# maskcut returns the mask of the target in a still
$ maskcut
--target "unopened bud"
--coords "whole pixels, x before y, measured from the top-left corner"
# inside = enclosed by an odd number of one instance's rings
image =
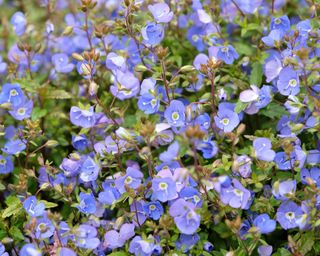
[[[97,85],[94,81],[92,81],[89,86],[89,95],[92,96],[96,95],[99,87],[98,83]]]
[[[84,60],[83,56],[77,53],[72,53],[72,57],[76,60],[79,61],[84,61]]]
[[[67,26],[64,30],[62,34],[63,36],[70,35],[71,35],[73,31],[73,27],[71,26]]]

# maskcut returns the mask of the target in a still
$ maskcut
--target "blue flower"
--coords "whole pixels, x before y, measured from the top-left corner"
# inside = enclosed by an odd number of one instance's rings
[[[147,203],[143,206],[144,212],[150,217],[155,220],[161,219],[160,218],[164,212],[162,205],[157,201],[154,202],[151,202]]]
[[[169,6],[165,3],[157,3],[153,5],[148,5],[148,8],[151,13],[156,21],[156,22],[160,22],[167,23],[171,21],[173,17],[173,12],[171,11],[170,10]]]
[[[313,167],[309,170],[305,168],[304,168],[300,171],[301,181],[304,185],[305,184],[311,185],[312,183],[316,184],[319,189],[320,187],[320,168],[316,167]]]
[[[248,14],[252,14],[257,11],[260,6],[262,5],[263,1],[261,0],[234,0],[234,2],[232,1],[229,2],[232,3],[233,6],[235,2],[236,3],[243,13]]]
[[[297,95],[300,91],[299,83],[299,79],[298,75],[296,71],[289,67],[285,67],[287,68],[282,69],[279,74],[279,78],[277,82],[277,87],[279,91],[281,94],[286,96],[291,95]]]
[[[4,245],[1,243],[0,244],[0,256],[8,256],[10,255],[6,252],[4,251],[6,250]]]
[[[176,184],[171,178],[167,177],[163,178],[154,178],[152,181],[152,200],[158,200],[162,202],[165,202],[177,198]]]
[[[270,28],[270,30],[280,30],[282,34],[285,34],[290,28],[290,22],[289,18],[286,15],[276,18],[273,17],[271,21]]]
[[[170,103],[169,107],[167,107],[164,113],[164,116],[169,124],[172,126],[176,127],[180,127],[185,125],[186,116],[185,113],[185,108],[184,104],[180,101],[176,100],[172,100]]]
[[[100,240],[96,237],[98,233],[96,229],[96,228],[86,224],[82,224],[77,228],[75,233],[76,237],[76,241],[75,243],[77,247],[85,249],[90,249],[92,250],[98,247],[100,243]]]
[[[88,145],[88,141],[85,135],[81,134],[81,135],[72,136],[72,144],[75,149],[80,151],[84,151],[87,147]]]
[[[239,117],[236,113],[226,108],[219,108],[219,110],[217,114],[214,118],[214,119],[216,126],[225,132],[230,132],[237,127],[240,122]]]
[[[293,151],[288,155],[284,152],[280,152],[276,153],[274,160],[277,165],[278,169],[283,170],[288,170],[292,169],[296,166],[298,165],[300,169],[301,168],[302,168],[306,160],[306,153],[302,150],[300,146],[295,146]]]
[[[202,156],[206,159],[210,159],[214,157],[218,152],[218,148],[215,141],[208,139],[200,141],[196,144],[196,148],[201,151],[203,155]]]
[[[12,110],[9,111],[9,112],[13,118],[20,121],[30,117],[32,113],[33,107],[33,101],[31,100],[26,100],[26,101],[20,104],[21,105],[14,106]]]
[[[190,84],[186,87],[184,88],[189,92],[195,92],[199,91],[203,88],[204,84],[203,82],[204,78],[204,75],[200,73],[198,74],[197,74],[195,82],[194,80],[190,82]],[[200,68],[198,65],[198,69]]]
[[[79,107],[73,106],[70,111],[70,120],[72,124],[85,128],[89,128],[93,127],[96,123],[96,115],[93,107],[90,107],[89,110],[81,109]]]
[[[153,46],[158,44],[163,40],[164,36],[164,29],[162,25],[153,22],[149,22],[141,31],[142,36],[146,44],[148,44]]]
[[[177,159],[178,155],[179,155],[180,147],[179,143],[176,141],[174,141],[167,149],[167,150],[163,152],[159,155],[159,159],[163,162],[167,163]]]
[[[312,28],[311,27],[310,20],[302,20],[304,21],[300,21],[296,26],[296,28],[297,28],[299,32],[299,36],[305,37],[308,38],[309,32],[310,32]]]
[[[186,36],[189,41],[192,45],[196,47],[199,52],[204,51],[204,50],[206,47],[204,40],[205,32],[202,26],[198,26],[192,25],[194,26],[190,26],[187,32],[187,34]]]
[[[146,114],[153,114],[157,112],[159,108],[160,104],[160,102],[159,98],[156,97],[151,94],[147,93],[146,93],[139,97],[138,104],[139,109],[143,111]]]
[[[86,182],[95,181],[97,178],[99,174],[100,169],[101,169],[99,164],[93,159],[89,156],[87,157],[86,157],[81,166],[80,173],[80,175],[79,176],[82,181]]]
[[[174,218],[174,221],[177,226],[177,227],[182,234],[185,234],[190,235],[195,233],[200,225],[200,217],[195,211],[195,205],[182,199],[178,199],[170,206],[170,210],[169,211],[170,215]]]
[[[117,70],[124,72],[127,70],[126,59],[123,57],[113,52],[109,52],[106,58],[106,67],[112,71],[116,73]]]
[[[148,256],[155,255],[155,252],[159,253],[159,251],[160,253],[162,248],[155,244],[155,240],[154,238],[149,236],[148,238],[144,240],[139,236],[135,236],[131,242],[130,243],[129,248],[129,252],[135,255],[136,256]]]
[[[79,199],[80,197],[80,202],[78,206],[76,207],[80,210],[79,211],[85,214],[94,214],[96,211],[96,205],[95,198],[92,194],[92,193],[87,194],[87,193],[80,192]]]
[[[132,216],[132,221],[136,226],[140,226],[146,221],[147,217],[146,212],[145,214],[143,207],[144,209],[145,201],[141,200],[136,200],[131,203],[130,208],[131,212],[134,213],[133,218]]]
[[[279,182],[281,181],[276,181],[273,185],[272,192],[274,196],[277,200],[287,200],[289,197],[294,196],[296,189],[296,180],[286,180],[286,181]]]
[[[16,107],[21,105],[26,99],[22,90],[19,84],[4,84],[0,95],[0,104],[7,103],[11,103],[13,107]]]
[[[5,143],[4,148],[2,148],[2,151],[9,155],[13,155],[18,154],[23,151],[26,147],[26,142],[19,139],[15,139],[17,140],[9,140],[9,141]]]
[[[227,204],[234,208],[238,208],[247,209],[251,199],[251,195],[250,191],[245,188],[238,180],[234,179],[233,180],[233,186],[231,185],[228,187],[222,187],[220,192],[220,196],[221,200],[224,204]]]
[[[29,244],[25,244],[21,249],[19,253],[20,256],[42,256],[42,253],[40,249],[33,244],[31,243],[27,243]]]
[[[80,159],[64,158],[60,166],[60,170],[61,168],[64,172],[64,176],[65,175],[68,177],[72,177],[76,176],[79,172],[81,168],[81,163]]]
[[[246,178],[250,177],[251,173],[252,173],[251,166],[252,163],[251,158],[246,155],[242,155],[237,157],[233,166],[233,172],[242,176],[240,177]]]
[[[192,187],[186,187],[182,189],[179,194],[179,197],[182,198],[187,201],[191,202],[197,207],[201,207],[202,205],[202,199],[200,194],[198,190]]]
[[[259,256],[271,256],[273,247],[269,245],[260,245],[258,248],[258,250]]]
[[[2,75],[6,74],[8,65],[6,64],[8,63],[4,62],[2,56],[0,56],[0,75]]]
[[[60,247],[62,248],[58,248],[57,251],[57,256],[77,256],[77,255],[72,249],[65,247]]]
[[[30,196],[23,202],[23,206],[27,213],[32,217],[37,217],[43,215],[45,210],[45,204],[41,202],[37,201],[36,197],[34,196]]]
[[[246,218],[243,222],[244,223],[241,223],[238,233],[241,239],[243,240],[245,239],[247,234],[248,234],[248,232],[250,229],[251,228],[250,223]]]
[[[291,201],[284,201],[279,207],[277,211],[276,217],[282,228],[286,230],[289,229],[294,228],[298,226],[297,221],[298,219],[303,213],[302,209],[295,203]]]
[[[227,64],[232,64],[234,61],[235,60],[239,58],[239,56],[237,52],[236,51],[233,46],[229,45],[225,46],[221,46],[215,47],[212,48],[217,51],[215,57],[223,61]]]
[[[266,138],[258,138],[253,141],[253,146],[255,150],[255,154],[257,158],[257,159],[269,162],[273,161],[273,158],[274,160],[276,154],[275,153],[271,148],[272,148],[272,145],[270,140]]]
[[[281,39],[282,41],[283,36],[282,32],[280,30],[276,29],[271,31],[270,32],[268,36],[262,37],[262,40],[264,44],[270,47],[273,47],[280,44]]]
[[[121,100],[128,99],[133,97],[137,95],[139,90],[140,84],[139,80],[134,76],[131,72],[127,71],[125,73],[119,70],[116,73],[115,79],[115,83],[110,88],[111,93],[116,97]]]
[[[204,246],[203,246],[205,251],[210,252],[212,252],[214,249],[214,245],[210,242],[206,241],[204,244]]]
[[[128,186],[129,188],[136,189],[140,186],[142,178],[143,178],[143,173],[140,171],[134,168],[130,167],[128,167],[125,175],[120,177],[115,180],[115,184],[120,193],[124,193],[126,191],[125,187]]]
[[[0,174],[7,174],[13,171],[14,167],[11,156],[6,156],[0,155]]]
[[[133,237],[135,235],[134,228],[135,230],[135,225],[133,224],[126,223],[122,225],[119,232],[115,230],[107,231],[104,236],[105,240],[105,242],[108,248],[113,249],[121,247],[126,243],[126,241]]]
[[[51,220],[45,215],[38,218],[37,217],[36,227],[35,231],[36,229],[35,235],[37,239],[44,239],[49,238],[52,236],[53,236],[55,228]]]
[[[204,114],[197,116],[194,122],[194,124],[199,126],[202,131],[205,131],[209,129],[210,127],[211,122],[211,118],[210,118],[209,114],[205,113]]]
[[[52,62],[54,66],[56,71],[62,73],[68,73],[72,71],[74,67],[74,64],[70,63],[69,64],[69,59],[67,55],[63,53],[57,53],[59,54],[54,54],[52,57]]]
[[[264,73],[266,77],[266,81],[269,82],[273,81],[274,79],[278,77],[279,74],[282,69],[282,65],[281,56],[277,51],[271,50],[272,51],[268,51],[269,55],[269,56],[265,61],[265,63],[263,67],[264,69]]]
[[[175,244],[177,249],[180,251],[181,251],[184,253],[188,252],[193,246],[197,244],[200,239],[200,236],[196,233],[192,235],[180,234],[179,239],[177,240]]]
[[[77,72],[85,79],[89,79],[95,74],[96,70],[96,63],[92,60],[89,62],[85,60],[77,63],[76,68],[77,68]]]
[[[121,195],[117,188],[116,187],[115,182],[112,180],[106,180],[102,185],[104,191],[100,192],[98,196],[98,198],[99,202],[100,202],[107,205],[112,205],[114,201],[115,201],[121,197]]]
[[[276,227],[276,221],[272,220],[267,214],[260,214],[254,219],[253,224],[254,226],[258,228],[260,233],[262,234],[266,234],[270,233],[274,231]]]
[[[25,16],[22,12],[17,12],[15,13],[14,13],[10,20],[10,22],[13,26],[15,32],[17,36],[22,36],[24,33],[26,28],[27,22]]]

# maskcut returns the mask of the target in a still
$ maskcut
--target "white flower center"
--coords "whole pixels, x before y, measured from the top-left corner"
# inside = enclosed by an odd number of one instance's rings
[[[133,180],[131,176],[127,176],[124,182],[124,183],[128,185],[129,184],[131,184]]]
[[[172,118],[175,122],[176,121],[178,120],[180,116],[178,112],[173,112],[172,114]]]
[[[295,213],[293,212],[287,212],[285,215],[286,218],[291,221],[291,220],[295,219]]]
[[[13,90],[10,90],[10,96],[17,96],[18,94],[18,93],[15,89],[11,89]]]
[[[289,82],[289,86],[294,87],[297,85],[297,80],[295,79],[290,79]]]
[[[168,188],[168,184],[164,182],[160,182],[159,185],[159,189],[162,190],[166,190]]]
[[[225,124],[225,126],[229,124],[230,120],[228,118],[224,118],[220,121],[224,126]]]
[[[229,47],[222,47],[221,50],[223,53],[227,53],[229,49],[227,48]]]
[[[154,211],[156,208],[156,206],[152,204],[152,205],[149,206],[149,210],[152,211]]]
[[[26,108],[19,108],[17,111],[19,115],[24,115],[26,112]]]
[[[281,24],[281,19],[277,18],[275,20],[275,24],[278,24],[276,25]]]

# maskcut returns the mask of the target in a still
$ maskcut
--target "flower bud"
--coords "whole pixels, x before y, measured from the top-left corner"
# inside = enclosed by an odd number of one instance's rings
[[[187,65],[180,68],[181,73],[182,72],[189,72],[194,70],[195,69],[194,66],[190,65]]]
[[[71,35],[73,31],[73,27],[71,26],[67,26],[64,30],[62,34],[64,36]]]
[[[72,53],[72,57],[76,60],[79,61],[84,61],[84,60],[83,56],[77,53]]]
[[[96,95],[99,87],[99,85],[97,85],[93,80],[91,83],[90,81],[89,88],[89,95],[92,96]]]

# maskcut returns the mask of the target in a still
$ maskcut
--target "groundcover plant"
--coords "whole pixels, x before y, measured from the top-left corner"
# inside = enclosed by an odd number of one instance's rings
[[[0,255],[40,256],[109,255],[117,256],[186,255],[244,256],[249,255],[274,256],[320,256],[320,18],[320,0],[80,0],[0,0],[0,217]]]

